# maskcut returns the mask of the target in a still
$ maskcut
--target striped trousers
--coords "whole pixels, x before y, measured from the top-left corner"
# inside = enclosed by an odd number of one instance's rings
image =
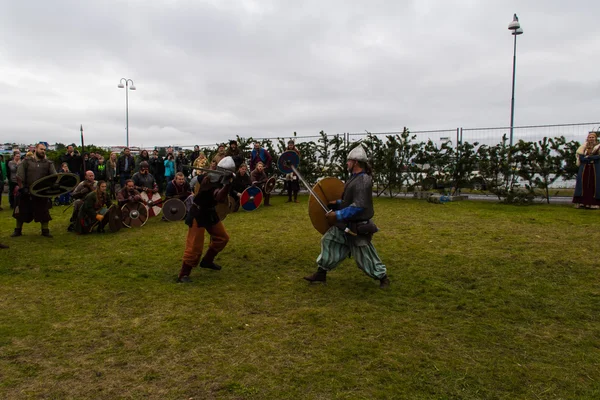
[[[342,230],[334,226],[329,229],[323,236],[321,240],[321,253],[316,260],[319,267],[327,271],[333,270],[337,265],[351,254],[357,265],[365,274],[374,279],[378,280],[386,276],[386,268],[379,257],[376,250],[371,242],[365,246],[355,246],[352,242]]]

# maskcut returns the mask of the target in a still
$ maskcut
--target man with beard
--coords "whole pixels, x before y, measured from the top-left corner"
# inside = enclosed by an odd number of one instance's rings
[[[139,172],[135,173],[132,178],[136,190],[140,192],[146,192],[151,191],[154,193],[158,193],[158,186],[153,176],[149,172],[149,163],[145,161],[140,163],[140,168]]]
[[[269,170],[271,167],[272,162],[272,158],[269,152],[265,149],[261,147],[260,143],[254,142],[254,147],[251,153],[250,167],[251,171],[255,170],[258,163],[262,162],[264,166],[264,169]]]
[[[118,192],[117,197],[118,205],[120,209],[124,205],[129,202],[137,202],[141,201],[140,193],[135,188],[133,180],[129,179],[125,181],[124,187]]]
[[[256,169],[251,172],[251,176],[252,185],[259,187],[263,192],[264,206],[270,206],[270,194],[264,192],[264,185],[268,179],[268,178],[264,170],[265,166],[260,160],[256,165]]]
[[[225,248],[230,239],[216,211],[216,204],[227,201],[230,189],[232,177],[235,170],[235,163],[231,157],[224,157],[217,166],[217,171],[223,172],[225,175],[212,172],[207,173],[202,180],[198,194],[194,197],[194,201],[185,221],[189,227],[187,235],[186,244],[181,267],[177,282],[186,283],[191,281],[189,276],[193,268],[200,263],[200,267],[219,271],[222,267],[214,263],[215,256]],[[203,251],[205,230],[210,234],[210,245],[204,257],[200,260]]]
[[[129,148],[125,148],[122,156],[118,158],[117,167],[117,175],[119,178],[121,187],[122,189],[125,185],[126,180],[130,179],[132,175],[133,171],[135,167],[135,159],[131,154]]]
[[[212,163],[213,161],[216,165],[226,156],[225,145],[223,144],[218,145],[217,154],[213,156]]]
[[[95,175],[93,171],[90,170],[85,172],[85,179],[78,184],[73,191],[71,195],[74,200],[73,207],[73,211],[70,219],[70,223],[67,230],[70,232],[74,230],[81,206],[82,206],[84,199],[89,193],[94,191],[95,187]]]
[[[235,163],[236,167],[236,169],[240,167],[244,160],[243,154],[241,150],[240,148],[239,150],[238,144],[236,140],[231,140],[229,144],[229,147],[226,152],[226,156],[231,156]]]
[[[17,237],[22,235],[22,228],[23,224],[33,221],[41,223],[41,228],[42,236],[48,237],[52,237],[49,231],[48,225],[51,218],[49,211],[51,204],[48,198],[35,196],[29,192],[29,186],[39,179],[51,175],[56,174],[54,164],[46,158],[46,148],[44,144],[38,143],[35,148],[35,153],[32,158],[27,158],[19,164],[17,171],[17,185],[19,189],[19,193],[13,215],[17,222],[12,237]]]
[[[310,282],[325,282],[327,273],[332,270],[342,261],[351,254],[359,268],[368,276],[380,282],[380,288],[385,289],[389,287],[390,283],[385,266],[379,257],[371,241],[372,235],[378,230],[371,220],[374,214],[372,194],[372,185],[371,168],[368,164],[368,158],[362,145],[358,145],[347,156],[347,168],[351,175],[350,179],[345,183],[342,199],[329,203],[338,210],[325,214],[331,226],[321,239],[321,253],[317,259],[318,269],[314,274],[303,278]]]

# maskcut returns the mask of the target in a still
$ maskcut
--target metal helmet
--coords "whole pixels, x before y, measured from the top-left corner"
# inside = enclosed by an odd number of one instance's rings
[[[347,157],[348,160],[353,160],[361,162],[368,162],[368,158],[367,157],[366,152],[362,144],[360,144],[350,151]]]
[[[235,172],[236,168],[235,167],[235,163],[232,157],[231,156],[227,156],[220,160],[220,161],[217,166],[217,169],[220,170],[228,172]]]
[[[235,163],[230,155],[220,160],[216,168],[217,171],[235,173]],[[219,181],[223,176],[223,175],[215,173],[210,173],[209,171],[209,175],[211,182],[215,183]]]

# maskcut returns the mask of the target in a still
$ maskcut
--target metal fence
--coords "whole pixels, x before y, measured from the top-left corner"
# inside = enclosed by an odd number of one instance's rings
[[[471,128],[457,127],[457,128],[433,130],[410,130],[411,135],[416,135],[416,141],[450,142],[454,144],[462,142],[477,143],[481,145],[495,145],[501,142],[504,134],[508,138],[510,134],[510,127],[493,127]],[[523,140],[532,142],[541,140],[545,137],[550,138],[564,136],[567,141],[576,141],[583,143],[590,131],[600,131],[600,122],[588,122],[584,123],[518,126],[513,127],[513,143]],[[298,136],[290,135],[282,135],[274,137],[253,137],[259,141],[269,140],[274,141],[281,139],[286,140],[293,139],[298,143],[319,140],[321,135]],[[358,133],[345,133],[327,134],[328,137],[341,136],[350,143],[358,141],[367,136],[367,131]],[[403,131],[390,131],[388,132],[369,132],[373,135],[380,137],[391,135],[401,134]],[[181,145],[185,149],[191,149],[195,145]],[[215,147],[214,143],[199,146],[202,147]]]

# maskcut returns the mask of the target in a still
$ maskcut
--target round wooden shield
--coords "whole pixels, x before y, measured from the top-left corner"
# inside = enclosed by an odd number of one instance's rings
[[[113,204],[108,210],[107,215],[106,213],[105,218],[108,218],[108,225],[111,232],[116,232],[120,230],[123,226],[122,222],[121,213],[117,205]]]
[[[228,196],[227,200],[225,202],[217,204],[216,208],[217,216],[218,214],[220,220],[223,221],[229,213],[232,213],[235,206],[235,200],[232,196]]]
[[[162,203],[162,199],[160,193],[154,193],[152,191],[148,192],[143,192],[139,194],[142,200],[149,209],[149,217],[153,217],[159,215],[161,211]]]
[[[181,220],[185,217],[186,213],[186,208],[185,203],[181,200],[177,198],[172,198],[165,201],[162,209],[164,218],[169,221],[177,221]]]
[[[29,188],[31,194],[35,196],[52,198],[72,191],[78,184],[80,180],[78,175],[70,173],[58,173],[41,178],[35,181]]]
[[[274,177],[270,177],[265,183],[263,189],[264,193],[269,195],[274,188],[276,183],[276,178]]]
[[[121,208],[121,212],[122,220],[123,225],[129,228],[134,227],[140,227],[144,225],[147,221],[148,217],[148,209],[143,203],[139,202],[128,202]]]
[[[263,196],[262,191],[257,186],[251,186],[244,190],[240,199],[240,203],[242,208],[247,211],[252,211],[258,208],[262,201]]]
[[[326,206],[331,201],[341,199],[344,189],[344,184],[340,179],[329,177],[321,180],[313,186],[313,191]],[[309,216],[314,228],[323,235],[331,227],[325,216],[325,211],[311,193],[309,200]]]
[[[287,174],[293,172],[292,165],[296,168],[298,168],[300,161],[300,157],[297,152],[293,151],[294,150],[289,150],[282,153],[277,162],[278,168],[282,173]]]

